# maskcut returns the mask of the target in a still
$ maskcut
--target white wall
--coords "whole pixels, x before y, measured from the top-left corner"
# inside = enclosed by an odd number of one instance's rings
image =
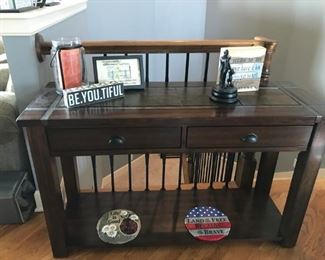
[[[88,32],[87,37],[93,40],[143,40],[176,39],[204,39],[205,26],[206,0],[193,1],[189,0],[142,0],[138,1],[130,0],[110,0],[106,1],[94,0],[89,0],[88,4],[87,15],[88,26],[87,27]],[[155,54],[150,56],[150,80],[164,80],[165,61],[163,55]],[[181,80],[185,77],[180,71],[184,72],[185,55],[176,55],[170,57],[171,64],[170,71],[170,80]],[[201,69],[197,70],[193,69],[191,74],[192,80],[201,78]],[[191,62],[201,64],[202,59],[201,55],[196,55]],[[93,76],[91,70],[90,80]]]
[[[206,23],[206,29],[205,34],[206,38],[252,38],[259,35],[275,39],[279,44],[272,63],[271,80],[289,80],[294,82],[298,85],[308,88],[312,88],[320,92],[325,93],[324,67],[324,56],[325,36],[324,27],[325,1],[321,0],[317,0],[303,1],[299,0],[267,1],[258,1],[208,0],[207,4]]]
[[[46,40],[57,39],[62,36],[78,36],[83,40],[143,40],[176,39],[203,39],[205,30],[206,0],[200,0],[196,1],[190,0],[140,0],[136,1],[132,0],[89,0],[87,10],[84,12],[75,16],[60,24],[41,32]],[[164,79],[165,60],[163,55],[158,54],[150,55],[150,79],[158,81]],[[184,72],[185,55],[180,55],[174,54],[170,56],[171,65],[170,70],[170,80],[178,81],[184,79]],[[202,78],[202,55],[194,55],[190,61],[194,64],[200,64],[199,69],[190,66],[191,80],[198,80]],[[42,68],[42,77],[47,79],[53,77],[49,69],[49,58]],[[93,69],[90,55],[87,55],[87,64],[88,78],[93,81]]]
[[[325,13],[325,1],[317,1],[296,1],[294,5],[293,14],[294,24],[290,40],[286,45],[289,45],[284,66],[284,72],[282,76],[285,79],[294,79],[295,82],[305,88],[310,88],[320,93],[325,94],[325,21],[324,17]]]
[[[198,38],[200,39],[204,37],[205,20],[206,4],[206,0],[136,0],[108,0],[104,1],[100,0],[89,0],[87,10],[88,32],[88,37],[95,40],[119,39],[124,40],[155,39],[177,39],[182,38],[187,39]]]
[[[205,37],[209,39],[214,38],[252,38],[255,36],[265,36],[276,40],[279,44],[273,59],[271,70],[271,80],[276,81],[280,80],[285,81],[291,81],[299,86],[310,89],[319,93],[325,94],[325,58],[324,54],[325,38],[324,22],[325,8],[325,0],[315,0],[303,1],[299,0],[267,1],[256,1],[248,0],[244,1],[224,0],[207,0],[206,26]],[[287,171],[293,168],[293,159],[298,155],[295,153],[285,153],[279,158],[278,167],[278,171]],[[211,80],[214,75],[210,75]]]

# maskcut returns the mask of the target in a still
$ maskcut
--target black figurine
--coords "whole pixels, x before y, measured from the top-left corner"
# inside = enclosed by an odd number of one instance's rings
[[[218,103],[222,103],[231,104],[237,102],[237,88],[233,85],[232,81],[232,77],[235,72],[234,71],[231,67],[230,61],[231,57],[229,55],[229,51],[225,50],[223,55],[220,59],[220,71],[219,84],[212,91],[210,98],[213,101]]]
[[[225,49],[224,54],[220,59],[220,64],[221,68],[220,69],[220,74],[219,83],[221,86],[225,86],[226,81],[226,77],[229,70],[231,69],[230,62],[231,57],[229,55],[229,51]]]

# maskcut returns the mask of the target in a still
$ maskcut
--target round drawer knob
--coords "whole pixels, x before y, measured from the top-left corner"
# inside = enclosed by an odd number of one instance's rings
[[[241,137],[241,139],[244,143],[245,142],[253,144],[258,142],[258,137],[255,133],[251,133],[243,137]]]
[[[113,136],[108,140],[108,144],[111,145],[123,145],[125,143],[126,139],[124,137],[120,136]]]

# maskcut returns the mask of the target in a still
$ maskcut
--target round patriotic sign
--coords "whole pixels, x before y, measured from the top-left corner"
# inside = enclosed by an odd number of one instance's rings
[[[231,228],[231,224],[228,218],[224,213],[213,207],[209,206],[199,206],[191,209],[187,214],[185,220],[185,225],[188,230],[191,234],[191,235],[200,240],[207,241],[217,241],[226,237],[229,233]]]

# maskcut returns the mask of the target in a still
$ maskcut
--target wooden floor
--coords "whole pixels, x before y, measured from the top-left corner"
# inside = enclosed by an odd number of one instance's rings
[[[176,247],[119,248],[112,250],[95,249],[87,250],[73,250],[70,255],[69,259],[152,259],[157,260],[162,259],[166,260],[179,259],[189,260],[190,259],[253,259],[283,259],[287,260],[294,259],[325,259],[325,179],[319,179],[316,184],[304,223],[296,247],[292,249],[282,248],[276,244],[267,242],[241,241],[236,241],[224,240],[218,243],[209,243],[193,247],[180,246]],[[27,223],[23,225],[12,225],[0,226],[0,260],[48,259],[52,259],[52,256],[43,215],[44,214],[37,214]],[[276,180],[272,188],[272,196],[278,207],[282,209],[284,204],[289,183],[289,181],[283,180]]]

